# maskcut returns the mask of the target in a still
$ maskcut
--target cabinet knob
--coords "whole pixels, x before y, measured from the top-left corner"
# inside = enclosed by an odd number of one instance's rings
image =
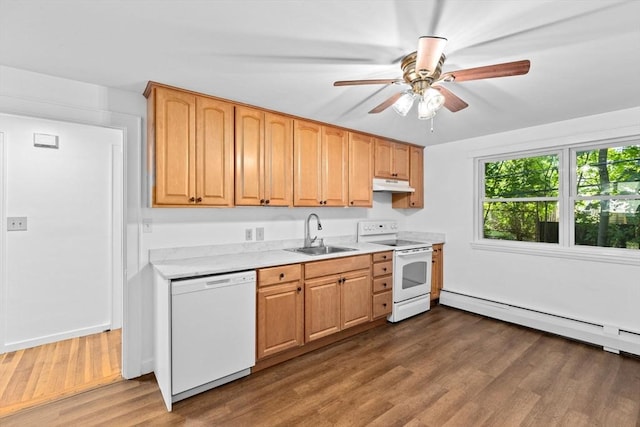
[[[190,197],[189,200],[189,202],[193,203],[194,201],[195,203],[195,198],[194,197]]]
[[[301,292],[302,288],[301,287],[297,287],[297,292]]]
[[[387,282],[383,283],[383,287],[387,288],[385,287],[387,287],[387,283],[385,283]]]
[[[270,202],[271,201],[267,199],[266,201],[265,199],[265,204],[267,204],[267,206]]]
[[[265,203],[265,200],[264,199],[260,199],[259,203],[261,204],[261,205]]]
[[[387,268],[385,267],[381,269],[385,272],[387,271]]]
[[[350,204],[353,205],[354,203],[354,201],[351,201]]]
[[[387,306],[387,303],[384,303],[382,304],[384,308],[385,307]]]
[[[285,274],[284,273],[280,273],[279,276],[280,279],[282,280],[285,276]]]
[[[383,259],[387,259],[387,255],[383,255],[382,257]]]
[[[202,197],[198,197],[196,200],[197,203],[202,202]]]
[[[411,202],[412,207],[414,204],[415,206],[415,202]]]

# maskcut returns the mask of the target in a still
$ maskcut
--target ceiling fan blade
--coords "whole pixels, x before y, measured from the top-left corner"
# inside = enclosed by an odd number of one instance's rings
[[[395,79],[380,79],[360,80],[356,80],[338,81],[334,82],[333,86],[342,86],[357,85],[380,84],[391,84],[401,82],[404,80],[400,79]]]
[[[423,36],[418,39],[418,46],[415,69],[419,73],[428,75],[433,73],[437,67],[447,42],[446,38],[430,36]]]
[[[467,103],[447,89],[442,86],[432,86],[432,88],[439,91],[445,98],[444,107],[448,109],[448,110],[452,112],[456,112],[468,107]]]
[[[369,110],[369,114],[374,114],[379,113],[383,111],[393,104],[402,96],[403,92],[398,92],[380,104],[370,111]]]
[[[473,80],[522,75],[527,74],[530,68],[530,60],[523,60],[512,62],[492,65],[466,69],[444,73],[442,80],[448,81],[449,76],[453,77],[454,81],[459,82]]]

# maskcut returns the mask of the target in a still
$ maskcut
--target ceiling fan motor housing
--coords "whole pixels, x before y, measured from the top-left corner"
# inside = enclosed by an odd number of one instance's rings
[[[417,51],[411,53],[404,57],[401,63],[401,67],[403,72],[403,80],[410,85],[414,93],[421,95],[436,81],[438,80],[441,75],[443,65],[446,59],[445,53],[441,55],[437,65],[434,70],[427,70],[427,73],[416,71],[416,65]]]

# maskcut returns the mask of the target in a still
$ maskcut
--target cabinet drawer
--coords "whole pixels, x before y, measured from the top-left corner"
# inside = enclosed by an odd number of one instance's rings
[[[385,252],[375,253],[373,255],[373,262],[380,262],[392,260],[393,256],[393,251],[389,251]]]
[[[333,259],[308,263],[305,264],[305,278],[311,278],[324,276],[334,274],[339,274],[344,272],[370,268],[371,262],[371,257],[368,255],[362,255],[347,257]]]
[[[292,265],[289,265],[258,269],[258,287],[263,286],[300,280],[301,276],[301,264],[296,264]]]
[[[376,293],[384,291],[391,290],[392,288],[392,275],[386,275],[388,276],[383,276],[374,278],[373,281],[373,292]]]
[[[373,318],[377,318],[391,313],[392,309],[392,291],[388,291],[380,294],[373,295]]]
[[[375,263],[373,266],[373,276],[375,277],[383,275],[391,274],[392,273],[393,265],[392,261],[386,261],[388,262]]]

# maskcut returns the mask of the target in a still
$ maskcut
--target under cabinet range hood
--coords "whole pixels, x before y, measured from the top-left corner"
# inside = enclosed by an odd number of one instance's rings
[[[414,188],[410,187],[409,182],[404,180],[389,179],[373,178],[373,192],[382,192],[405,193],[411,193],[416,192]]]

